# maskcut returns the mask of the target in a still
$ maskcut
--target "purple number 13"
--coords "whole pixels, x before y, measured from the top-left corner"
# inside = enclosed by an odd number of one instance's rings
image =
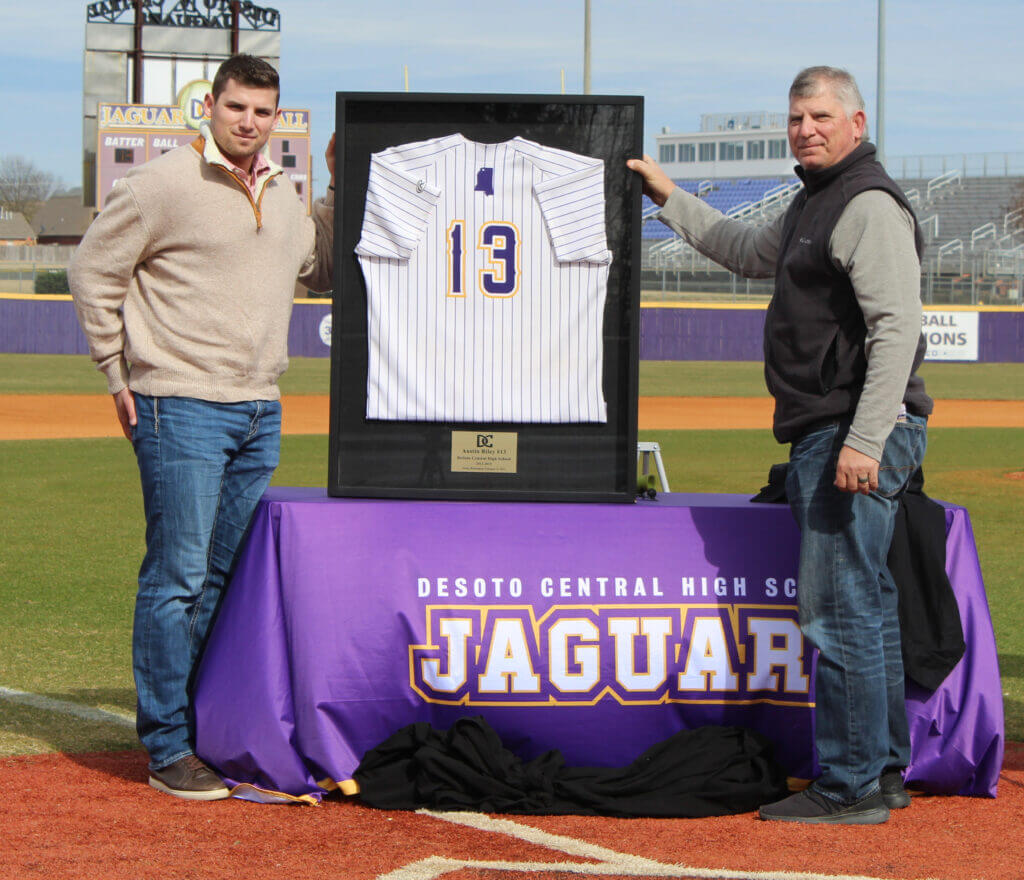
[[[478,284],[481,292],[490,297],[505,298],[514,296],[518,290],[519,276],[519,232],[513,224],[504,222],[490,221],[480,225],[477,248],[485,253],[486,265],[478,271]],[[453,220],[448,229],[447,235],[448,277],[448,296],[457,297],[465,296],[465,221]]]

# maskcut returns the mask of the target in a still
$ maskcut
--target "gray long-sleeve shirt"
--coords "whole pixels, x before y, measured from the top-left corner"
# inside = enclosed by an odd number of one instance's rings
[[[855,196],[844,209],[830,238],[830,253],[835,265],[849,276],[867,328],[865,347],[867,366],[864,387],[845,443],[852,448],[880,461],[885,442],[899,412],[921,332],[920,267],[915,247],[913,217],[889,194],[880,190],[869,190]],[[669,197],[659,217],[694,248],[739,275],[754,278],[774,277],[784,216],[762,227],[731,219],[685,191],[676,188]]]

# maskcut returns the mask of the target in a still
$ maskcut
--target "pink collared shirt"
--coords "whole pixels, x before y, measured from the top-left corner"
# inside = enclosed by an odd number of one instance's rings
[[[262,152],[258,152],[254,156],[250,171],[247,172],[230,162],[230,160],[226,160],[238,178],[244,182],[254,200],[256,199],[256,188],[259,178],[272,171],[267,157]]]

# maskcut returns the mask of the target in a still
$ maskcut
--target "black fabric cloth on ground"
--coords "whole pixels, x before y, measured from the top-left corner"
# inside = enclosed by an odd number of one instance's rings
[[[650,748],[627,767],[568,767],[561,752],[554,749],[526,762],[504,747],[499,736],[481,716],[461,718],[448,731],[440,731],[423,722],[404,727],[366,754],[353,775],[364,803],[378,808],[409,810],[423,808],[537,815],[558,814],[604,815],[622,817],[701,817],[750,811],[786,795],[785,772],[772,757],[772,744],[759,733],[744,728],[708,726],[680,732]]]
[[[961,618],[954,594],[945,570],[946,554],[946,528],[944,508],[923,493],[924,478],[922,469],[918,468],[901,497],[894,524],[894,532],[886,562],[898,590],[898,605],[905,675],[931,692],[937,689],[963,656],[965,648]],[[768,482],[751,501],[762,503],[787,503],[785,486],[787,463],[771,465]]]

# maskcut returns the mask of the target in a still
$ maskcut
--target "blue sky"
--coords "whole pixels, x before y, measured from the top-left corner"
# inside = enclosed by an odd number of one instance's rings
[[[257,0],[257,4],[279,9],[282,19],[282,105],[311,110],[315,162],[320,163],[333,123],[335,91],[401,91],[406,64],[412,91],[558,93],[563,68],[568,93],[582,92],[583,0],[516,0],[497,4],[462,0]],[[817,63],[849,68],[861,84],[873,132],[876,109],[876,0],[730,0],[592,0],[592,91],[596,94],[639,94],[645,97],[646,150],[654,150],[654,136],[664,125],[677,132],[697,129],[701,113],[786,109],[785,94],[796,70]],[[991,151],[1024,152],[1024,2],[1017,0],[886,0],[886,152],[888,156]],[[0,58],[0,89],[7,118],[0,127],[0,155],[23,154],[70,185],[80,185],[82,51],[87,3],[82,0],[9,0],[3,13],[4,52]]]

